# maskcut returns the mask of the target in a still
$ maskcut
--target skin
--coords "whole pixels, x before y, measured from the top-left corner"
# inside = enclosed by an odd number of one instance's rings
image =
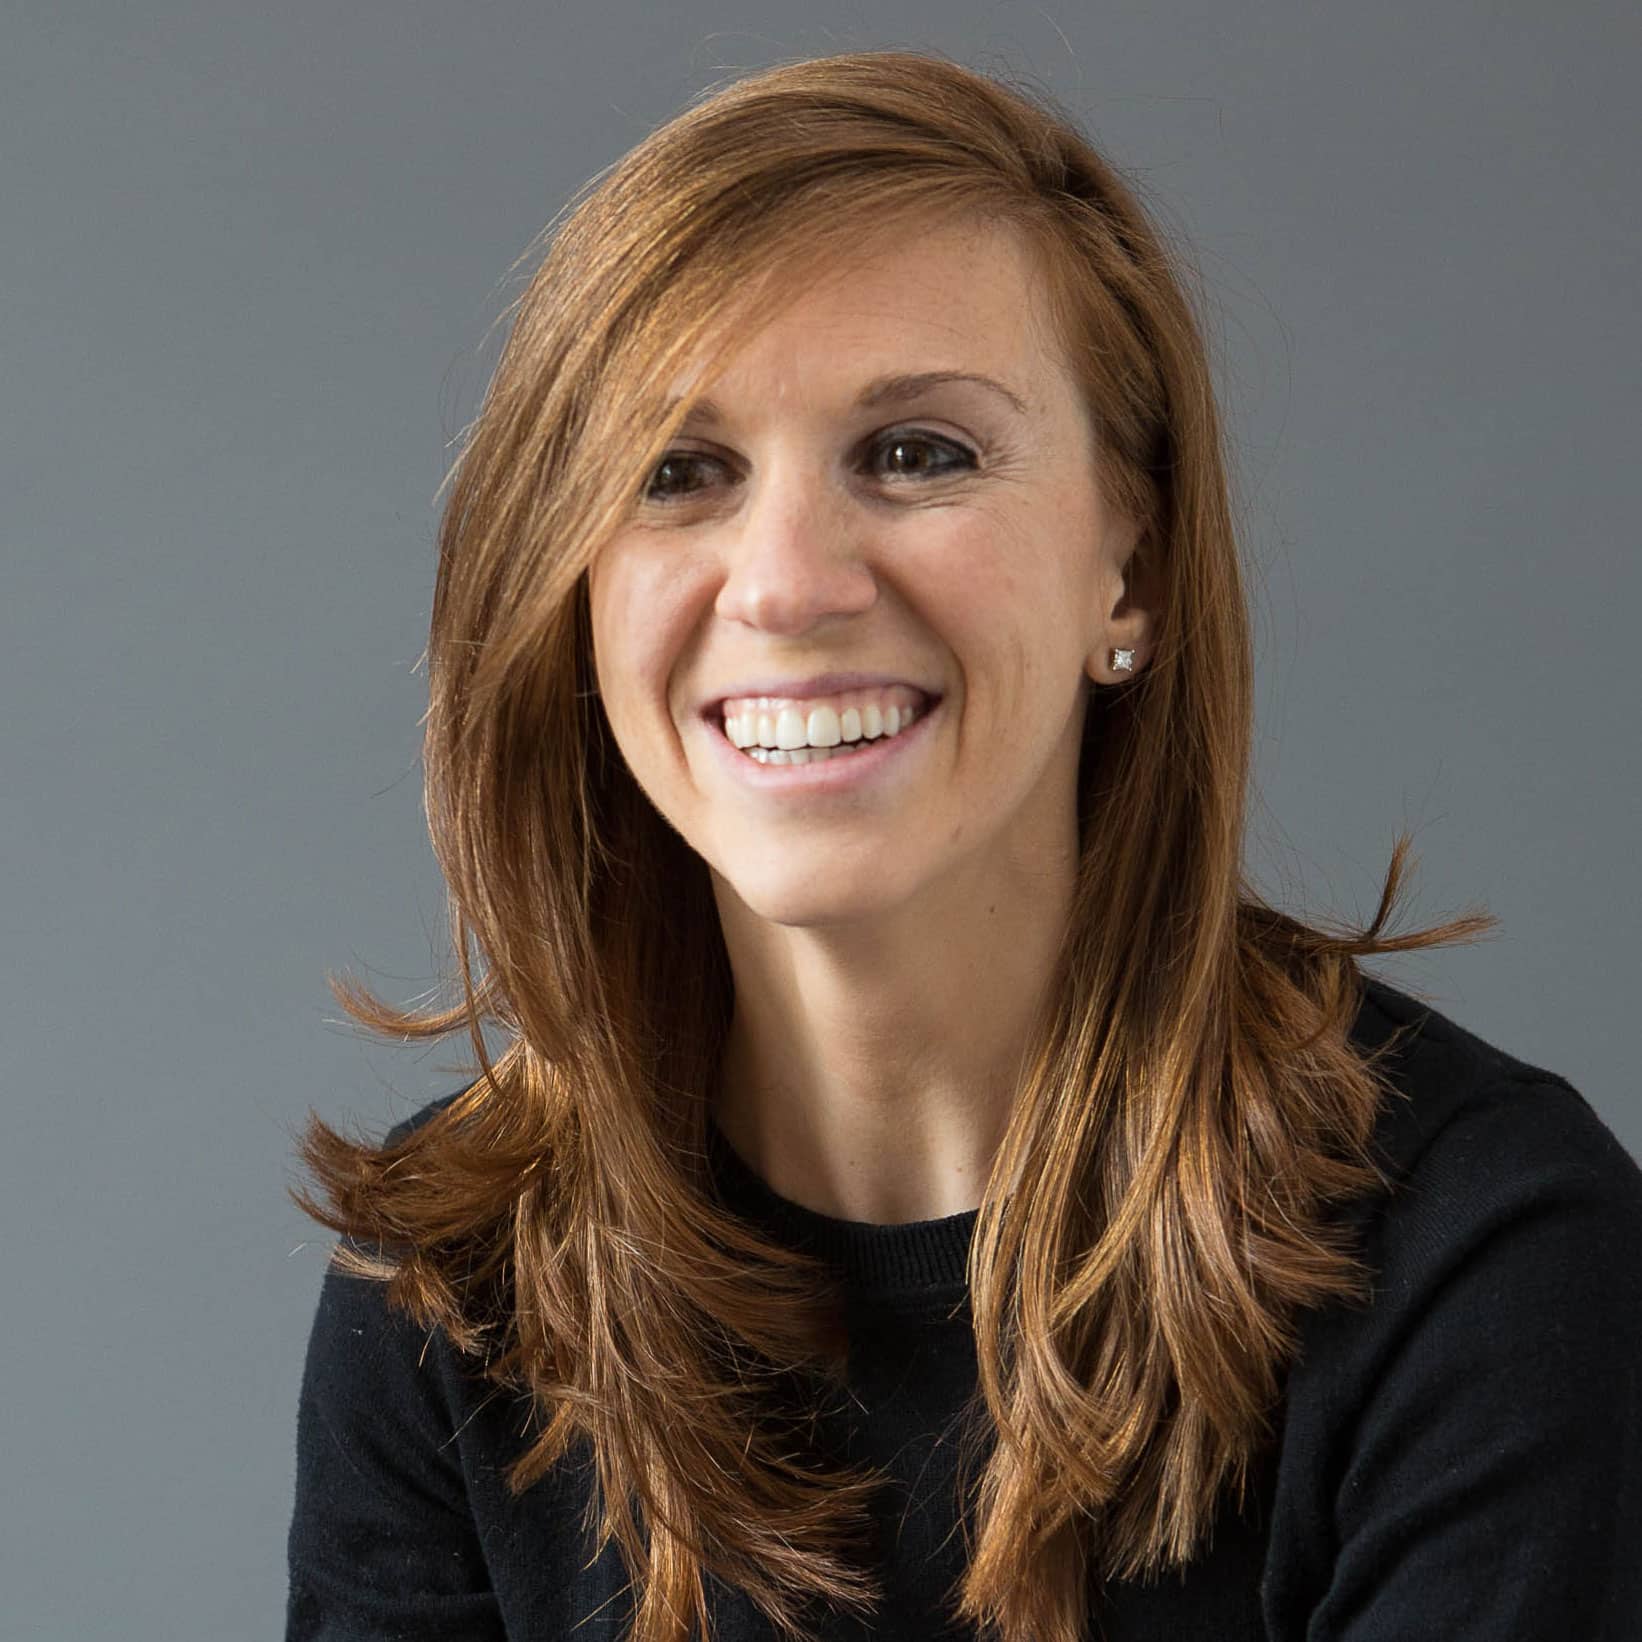
[[[674,390],[713,400],[722,417],[687,423],[641,506],[589,567],[596,675],[611,728],[632,772],[658,810],[708,865],[732,967],[736,1004],[713,1114],[732,1146],[782,1196],[841,1219],[901,1224],[976,1208],[1004,1125],[1020,1057],[1064,932],[1076,865],[1076,770],[1088,683],[1118,683],[1109,652],[1123,646],[1144,666],[1156,616],[1127,568],[1138,530],[1103,502],[1093,459],[1093,428],[1039,302],[1033,261],[1010,229],[955,226],[918,231],[806,283],[709,385],[684,377]],[[796,679],[832,670],[872,670],[943,693],[922,742],[891,759],[882,779],[812,799],[751,791],[726,770],[700,707],[744,678]],[[861,386],[882,374],[939,369],[981,373],[1004,382],[1026,402],[1025,414],[978,385],[940,385],[899,406],[858,407]]]

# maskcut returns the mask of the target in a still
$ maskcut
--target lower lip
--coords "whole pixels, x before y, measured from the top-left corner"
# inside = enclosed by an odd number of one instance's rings
[[[904,764],[907,754],[922,744],[931,721],[936,717],[941,705],[939,698],[928,705],[909,725],[893,736],[881,737],[859,752],[800,765],[763,763],[746,755],[732,744],[722,730],[722,720],[703,720],[705,729],[727,763],[733,776],[755,790],[799,794],[824,794],[855,788],[879,778],[884,772]]]

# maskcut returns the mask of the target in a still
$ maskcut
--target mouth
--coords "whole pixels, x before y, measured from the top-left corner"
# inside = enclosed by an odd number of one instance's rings
[[[897,683],[892,686],[884,686],[900,692],[910,692],[917,713],[924,714],[934,709],[943,698],[942,693],[925,689],[920,685],[909,683]],[[703,705],[699,712],[703,720],[723,732],[725,725],[725,703],[738,698],[731,696],[725,696],[713,700]],[[819,701],[827,699],[823,696],[810,697],[782,697],[784,701],[799,703],[809,700]]]
[[[847,754],[864,749],[881,739],[893,739],[903,728],[933,713],[944,697],[915,685],[895,685],[887,707],[875,701],[868,712],[852,706],[851,711],[826,715],[834,732],[842,731],[842,739],[830,744],[801,741],[797,747],[736,740],[731,730],[731,717],[724,712],[724,705],[739,698],[725,697],[703,709],[702,718],[729,747],[761,762],[765,754],[792,751],[818,756],[821,762],[830,754]],[[772,705],[764,716],[778,721],[796,710],[801,718],[808,719],[805,703],[827,704],[828,698],[782,697],[780,710]],[[745,713],[738,721],[738,734],[749,735],[752,728]]]
[[[919,692],[914,700],[908,700],[906,717],[893,704],[888,714],[858,723],[840,724],[839,728],[856,732],[829,746],[768,746],[757,743],[739,745],[730,738],[722,712],[708,717],[706,725],[727,771],[756,791],[821,794],[858,788],[893,770],[910,768],[906,761],[927,739],[943,698],[939,694]]]

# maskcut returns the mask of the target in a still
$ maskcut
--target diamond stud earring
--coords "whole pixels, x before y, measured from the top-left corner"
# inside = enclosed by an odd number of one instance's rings
[[[1111,666],[1117,671],[1132,672],[1134,667],[1134,650],[1114,648],[1111,653]]]

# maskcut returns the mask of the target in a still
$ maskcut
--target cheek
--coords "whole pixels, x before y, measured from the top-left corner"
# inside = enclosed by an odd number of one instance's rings
[[[648,671],[645,650],[648,637],[657,627],[644,563],[635,557],[612,554],[598,560],[589,573],[589,607],[596,666],[602,693],[631,688],[634,679]]]
[[[620,563],[613,565],[607,548],[587,569],[588,607],[595,665],[603,688],[605,671],[610,662],[613,637],[620,629],[619,621],[613,614],[613,608],[622,598]]]
[[[656,554],[617,553],[596,562],[589,572],[589,610],[596,678],[606,711],[619,738],[654,734],[657,711],[666,712],[671,689],[684,658],[700,601],[693,602],[687,578]]]
[[[1074,676],[1081,670],[1083,653],[1082,616],[1090,594],[1081,579],[1089,570],[1068,552],[1068,525],[1033,511],[1032,515],[980,519],[944,540],[939,560],[925,561],[920,579],[925,619],[948,639],[963,670],[978,673],[968,683],[973,690],[984,688],[1005,710],[1014,711],[1034,701],[1047,684],[1064,673]]]

